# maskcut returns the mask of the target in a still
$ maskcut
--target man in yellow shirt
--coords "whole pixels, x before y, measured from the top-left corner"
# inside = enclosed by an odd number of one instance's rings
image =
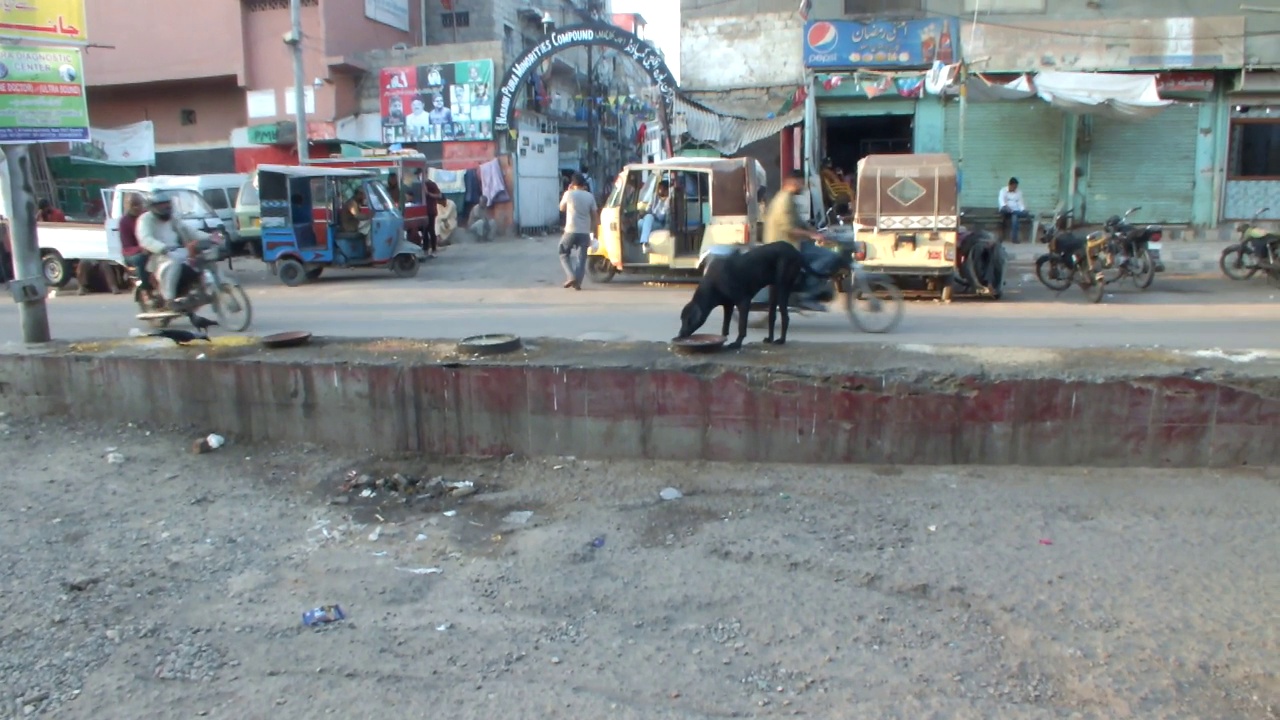
[[[806,256],[806,263],[814,255],[813,251],[827,252],[808,244],[805,240],[815,241],[822,239],[821,234],[806,227],[801,219],[795,200],[797,195],[805,190],[805,175],[797,169],[784,179],[780,190],[769,203],[766,210],[763,232],[763,243],[782,242],[790,242]],[[803,309],[818,311],[826,309],[811,297],[811,286],[815,284],[806,271],[805,276],[793,297],[797,297],[796,303]]]

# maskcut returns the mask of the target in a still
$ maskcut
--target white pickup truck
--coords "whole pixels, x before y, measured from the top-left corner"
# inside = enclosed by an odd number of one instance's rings
[[[119,231],[120,220],[123,216],[126,197],[136,193],[145,197],[159,188],[145,181],[123,184],[103,191],[103,207],[107,209],[106,224],[60,223],[37,223],[37,237],[41,255],[44,280],[52,287],[63,287],[74,278],[77,264],[82,260],[108,261],[123,265]],[[216,231],[226,233],[223,222],[202,195],[194,190],[165,188],[173,199],[173,215],[195,229],[209,233]]]

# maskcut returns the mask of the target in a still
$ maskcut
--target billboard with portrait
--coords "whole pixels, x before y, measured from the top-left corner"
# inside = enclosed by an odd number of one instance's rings
[[[387,144],[454,141],[485,141],[493,139],[493,60],[479,60],[382,69],[380,77],[381,85],[380,92],[383,142]]]

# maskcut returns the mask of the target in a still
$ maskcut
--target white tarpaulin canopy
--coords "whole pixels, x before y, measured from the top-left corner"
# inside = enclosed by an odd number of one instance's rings
[[[1153,117],[1173,103],[1159,97],[1155,75],[1140,75],[1074,72],[1043,72],[1030,79],[1026,74],[1008,83],[993,83],[978,75],[970,76],[965,83],[967,102],[992,102],[1029,99],[1036,96],[1067,113],[1102,115],[1124,120],[1140,120]],[[948,88],[948,93],[959,92],[957,87]]]
[[[1070,113],[1107,115],[1118,119],[1139,120],[1154,117],[1173,102],[1160,99],[1155,75],[1138,75],[1068,72],[1041,72],[1034,77],[1034,86],[1038,95],[1053,106]]]

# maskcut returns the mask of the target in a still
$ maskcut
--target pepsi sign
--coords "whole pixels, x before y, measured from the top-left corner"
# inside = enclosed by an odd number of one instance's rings
[[[819,69],[894,68],[930,68],[936,61],[949,65],[960,61],[959,24],[955,18],[932,18],[930,19],[898,22],[882,21],[868,23],[840,20],[828,21],[824,20],[810,21],[805,26],[804,61],[806,67]]]

